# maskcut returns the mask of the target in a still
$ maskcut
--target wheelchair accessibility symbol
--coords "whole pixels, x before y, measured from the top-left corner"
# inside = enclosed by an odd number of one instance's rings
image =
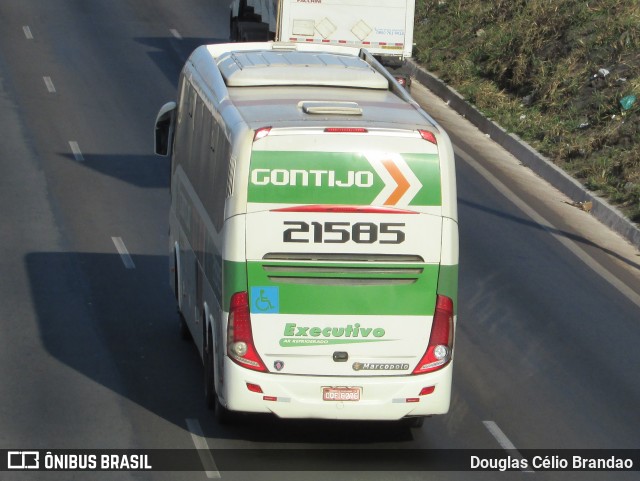
[[[251,312],[260,313],[279,313],[279,287],[261,286],[251,287]]]

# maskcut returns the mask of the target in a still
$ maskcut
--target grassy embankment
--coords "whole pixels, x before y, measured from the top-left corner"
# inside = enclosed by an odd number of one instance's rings
[[[493,0],[418,0],[416,8],[415,59],[428,70],[435,73],[508,131],[515,133],[580,181],[588,188],[607,198],[621,209],[636,223],[640,223],[640,2],[636,0]]]

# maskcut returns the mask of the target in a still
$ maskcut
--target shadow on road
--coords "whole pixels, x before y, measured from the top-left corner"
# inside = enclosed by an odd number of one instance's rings
[[[173,85],[177,88],[180,71],[191,53],[198,47],[203,45],[229,42],[228,38],[200,37],[183,37],[179,39],[172,36],[167,37],[140,37],[133,39],[137,42],[153,49],[147,53],[150,58]]]
[[[163,157],[152,154],[147,155],[82,153],[84,160],[78,163],[73,154],[68,152],[58,154],[80,166],[100,173],[141,188],[170,188],[170,161],[168,157]],[[150,128],[149,143],[150,147],[152,140]]]
[[[54,358],[87,377],[171,423],[186,429],[186,418],[200,418],[205,435],[209,437],[244,440],[259,443],[301,443],[328,446],[413,441],[411,430],[397,423],[344,422],[281,420],[265,415],[242,415],[236,426],[224,428],[217,424],[212,413],[205,408],[202,385],[203,367],[195,345],[180,338],[174,297],[169,285],[168,258],[164,256],[131,255],[135,269],[126,269],[118,254],[48,252],[28,254],[25,258],[43,345]]]

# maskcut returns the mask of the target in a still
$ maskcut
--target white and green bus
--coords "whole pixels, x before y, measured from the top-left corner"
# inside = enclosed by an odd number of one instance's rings
[[[171,156],[171,196],[170,223],[171,277],[183,329],[195,342],[203,359],[206,401],[223,422],[234,412],[272,413],[283,418],[397,420],[405,418],[417,426],[424,416],[447,413],[450,403],[457,305],[458,237],[454,154],[447,134],[365,50],[341,46],[266,43],[204,45],[193,52],[181,73],[177,103],[171,102],[161,108],[156,123],[156,153]]]

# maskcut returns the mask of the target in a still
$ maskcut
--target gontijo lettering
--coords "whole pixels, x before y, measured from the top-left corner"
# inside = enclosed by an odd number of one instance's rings
[[[374,182],[373,172],[367,171],[355,171],[351,170],[347,171],[346,176],[341,178],[336,175],[336,171],[332,170],[271,169],[261,168],[256,168],[251,173],[251,181],[253,185],[294,186],[308,186],[321,187],[325,186],[332,187],[350,187],[354,186],[364,188],[368,188],[372,186]]]

